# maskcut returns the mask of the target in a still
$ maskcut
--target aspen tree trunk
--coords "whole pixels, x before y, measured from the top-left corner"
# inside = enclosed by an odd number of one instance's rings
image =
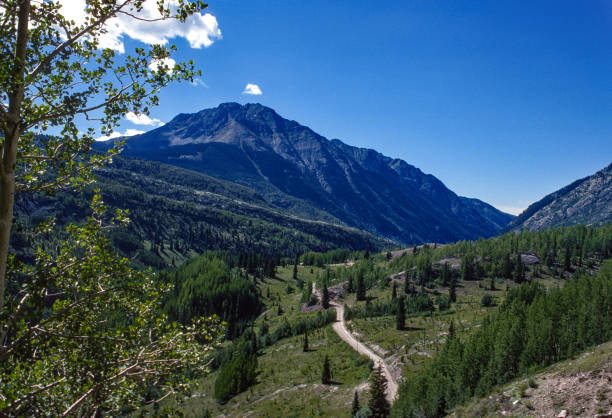
[[[6,277],[8,250],[13,220],[13,211],[15,192],[15,170],[18,142],[21,135],[21,105],[24,95],[25,65],[30,7],[30,0],[22,0],[19,5],[18,19],[13,71],[14,79],[13,88],[9,95],[8,111],[3,122],[4,140],[1,147],[0,172],[0,312],[3,308],[6,285]]]

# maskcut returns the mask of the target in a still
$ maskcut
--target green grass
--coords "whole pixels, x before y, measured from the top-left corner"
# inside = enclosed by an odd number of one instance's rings
[[[263,350],[258,359],[259,363],[257,383],[245,392],[238,395],[224,405],[218,404],[212,397],[216,372],[201,380],[194,394],[182,404],[181,408],[187,417],[197,417],[207,410],[214,416],[303,417],[319,416],[338,417],[348,417],[354,391],[361,383],[366,382],[370,373],[371,363],[367,358],[359,355],[337,337],[329,326],[309,334],[310,351],[305,354],[302,350],[302,336],[293,337],[282,340],[276,344]],[[321,385],[321,373],[323,360],[326,354],[330,357],[333,385]],[[359,397],[365,401],[366,395]]]

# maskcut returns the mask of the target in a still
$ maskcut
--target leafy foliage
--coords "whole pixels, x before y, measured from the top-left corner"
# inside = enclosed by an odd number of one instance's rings
[[[221,332],[219,321],[212,317],[202,318],[194,317],[183,325],[171,322],[160,313],[163,296],[170,289],[153,279],[151,273],[134,270],[127,259],[117,256],[103,232],[107,227],[102,221],[106,209],[97,195],[92,202],[93,214],[82,227],[70,226],[67,230],[69,238],[54,255],[38,250],[34,266],[23,265],[13,258],[10,270],[10,283],[20,283],[7,297],[7,309],[1,315],[3,325],[0,352],[0,413],[17,416],[59,415],[64,414],[95,415],[97,410],[113,415],[153,401],[169,393],[188,390],[189,386],[186,375],[197,376],[207,372],[208,357]],[[126,223],[125,213],[118,212],[116,218],[119,223]]]

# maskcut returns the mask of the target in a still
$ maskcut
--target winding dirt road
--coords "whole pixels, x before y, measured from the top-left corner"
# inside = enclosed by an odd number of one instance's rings
[[[343,306],[333,302],[329,304],[336,309],[337,315],[337,320],[332,327],[341,339],[351,346],[355,351],[368,357],[374,362],[376,366],[381,367],[386,378],[387,382],[387,399],[392,404],[396,397],[398,389],[398,385],[390,371],[385,361],[366,346],[355,338],[347,328],[344,319],[344,311]]]
[[[377,367],[381,367],[387,381],[387,391],[386,396],[388,401],[392,404],[397,396],[398,386],[397,382],[390,371],[388,366],[384,360],[364,344],[358,341],[347,328],[344,318],[344,309],[343,305],[339,304],[332,300],[329,305],[336,309],[337,319],[332,327],[339,337],[348,344],[356,351],[360,354],[365,355],[371,359]],[[321,296],[316,288],[316,284],[313,283],[313,291],[319,298],[321,301]]]

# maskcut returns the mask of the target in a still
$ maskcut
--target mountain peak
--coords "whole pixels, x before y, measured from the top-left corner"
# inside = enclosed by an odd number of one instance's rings
[[[301,200],[329,214],[347,225],[363,229],[381,236],[406,243],[441,242],[492,236],[512,218],[481,202],[477,204],[470,200],[463,200],[436,178],[403,161],[385,156],[374,150],[350,146],[337,139],[329,140],[297,122],[283,118],[275,110],[258,103],[241,104],[230,102],[192,114],[181,114],[165,125],[147,133],[130,138],[127,142],[126,154],[179,166],[255,188],[266,196],[272,205],[279,201],[280,196],[291,196],[293,202]]]

